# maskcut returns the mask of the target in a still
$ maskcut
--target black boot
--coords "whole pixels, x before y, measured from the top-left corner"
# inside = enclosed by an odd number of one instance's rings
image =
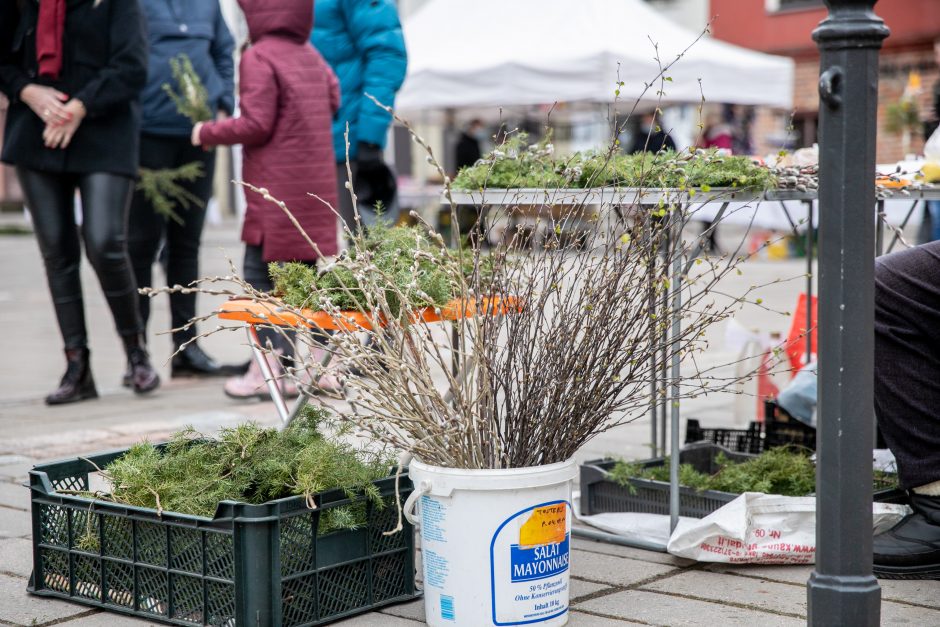
[[[887,579],[940,579],[940,497],[920,495],[912,492],[910,504],[914,512],[903,519],[889,531],[874,537],[873,543],[874,563],[873,571],[876,576]]]
[[[171,378],[186,377],[225,377],[243,375],[247,369],[247,365],[227,365],[219,364],[204,352],[198,344],[192,343],[174,354],[171,364]]]
[[[139,336],[124,336],[125,349],[127,354],[128,363],[125,380],[129,382],[135,393],[144,394],[155,390],[160,384],[160,377],[151,364],[149,356]]]
[[[98,397],[90,367],[90,351],[86,348],[70,349],[65,350],[67,362],[67,369],[60,382],[59,387],[45,398],[45,402],[49,405],[60,405]]]

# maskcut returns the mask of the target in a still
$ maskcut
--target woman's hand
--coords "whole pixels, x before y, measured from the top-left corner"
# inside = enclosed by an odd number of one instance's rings
[[[86,115],[86,110],[83,103],[77,99],[72,99],[65,105],[64,110],[68,117],[68,121],[62,124],[56,125],[47,124],[43,136],[44,142],[47,148],[55,149],[60,148],[64,149],[68,147],[75,133]]]
[[[34,113],[48,125],[56,125],[63,124],[69,121],[69,116],[64,103],[69,100],[67,95],[51,87],[34,84],[29,84],[21,90],[19,96],[20,100],[27,104]]]

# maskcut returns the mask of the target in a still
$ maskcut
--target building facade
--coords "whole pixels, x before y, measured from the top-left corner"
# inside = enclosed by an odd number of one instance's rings
[[[785,135],[788,129],[797,146],[811,145],[815,141],[819,107],[818,91],[819,53],[810,33],[827,14],[823,0],[711,0],[712,32],[717,39],[767,53],[790,56],[796,63],[794,79],[794,109],[791,116],[762,111],[758,116],[755,136],[773,138]],[[891,30],[891,35],[885,42],[880,61],[877,158],[880,163],[895,162],[910,154],[920,154],[925,140],[921,124],[913,124],[910,134],[890,130],[889,118],[894,117],[903,98],[910,98],[922,123],[935,119],[932,94],[934,85],[940,78],[935,42],[940,41],[940,0],[879,0],[875,9]]]

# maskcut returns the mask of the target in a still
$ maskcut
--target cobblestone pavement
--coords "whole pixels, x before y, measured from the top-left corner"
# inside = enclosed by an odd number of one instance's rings
[[[61,408],[46,408],[39,399],[56,383],[62,364],[59,340],[36,245],[31,236],[0,236],[0,317],[5,325],[0,345],[0,518],[0,625],[115,626],[145,623],[68,603],[29,596],[25,590],[32,567],[28,489],[23,487],[28,469],[39,460],[87,453],[123,446],[145,437],[155,441],[188,423],[207,431],[248,418],[267,424],[277,423],[271,404],[235,404],[222,395],[219,381],[170,381],[152,398],[137,399],[118,385],[125,362],[96,280],[86,269],[84,280],[95,372],[101,399]],[[745,625],[749,627],[805,624],[807,567],[730,567],[698,564],[658,553],[575,539],[572,558],[572,625],[590,627],[601,625]],[[882,582],[884,625],[940,626],[940,582]],[[642,457],[647,451],[650,424],[640,422],[619,427],[590,443],[578,456],[583,459],[611,453],[627,457]],[[233,225],[209,229],[203,248],[203,274],[226,274],[227,266],[222,249],[237,260],[241,250]],[[337,623],[348,627],[392,627],[422,623],[423,605],[418,601]],[[684,406],[684,414],[701,417],[706,424],[727,425],[731,419],[732,396],[697,400]],[[794,277],[803,272],[801,262],[749,263],[743,279],[756,285],[771,276]],[[248,355],[241,335],[222,334],[204,341],[207,351],[225,361],[244,361]],[[169,356],[169,341],[155,332],[168,327],[165,302],[155,304],[150,343],[158,364]],[[763,298],[768,307],[790,308],[803,282],[769,287]],[[785,332],[790,321],[760,310],[743,312],[744,325]],[[715,335],[716,362],[729,356],[720,353],[721,336]],[[204,311],[213,304],[207,299],[199,307]]]

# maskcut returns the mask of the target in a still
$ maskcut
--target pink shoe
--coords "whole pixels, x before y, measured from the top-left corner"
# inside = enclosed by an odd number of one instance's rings
[[[343,371],[342,367],[334,365],[331,368],[330,362],[325,366],[329,369],[321,375],[313,387],[316,392],[335,393],[343,390],[343,384],[340,379],[340,375]],[[326,350],[321,347],[316,347],[311,352],[310,356],[312,361],[322,365],[326,355]],[[312,379],[312,375],[309,368],[304,379]]]
[[[270,393],[263,374],[256,360],[252,358],[247,372],[243,375],[229,378],[224,385],[224,393],[231,398],[241,400],[253,399],[266,400],[271,400]],[[284,377],[284,372],[279,360],[275,354],[266,353],[265,357],[281,389],[282,395],[286,398],[293,398],[299,395],[295,384]]]

